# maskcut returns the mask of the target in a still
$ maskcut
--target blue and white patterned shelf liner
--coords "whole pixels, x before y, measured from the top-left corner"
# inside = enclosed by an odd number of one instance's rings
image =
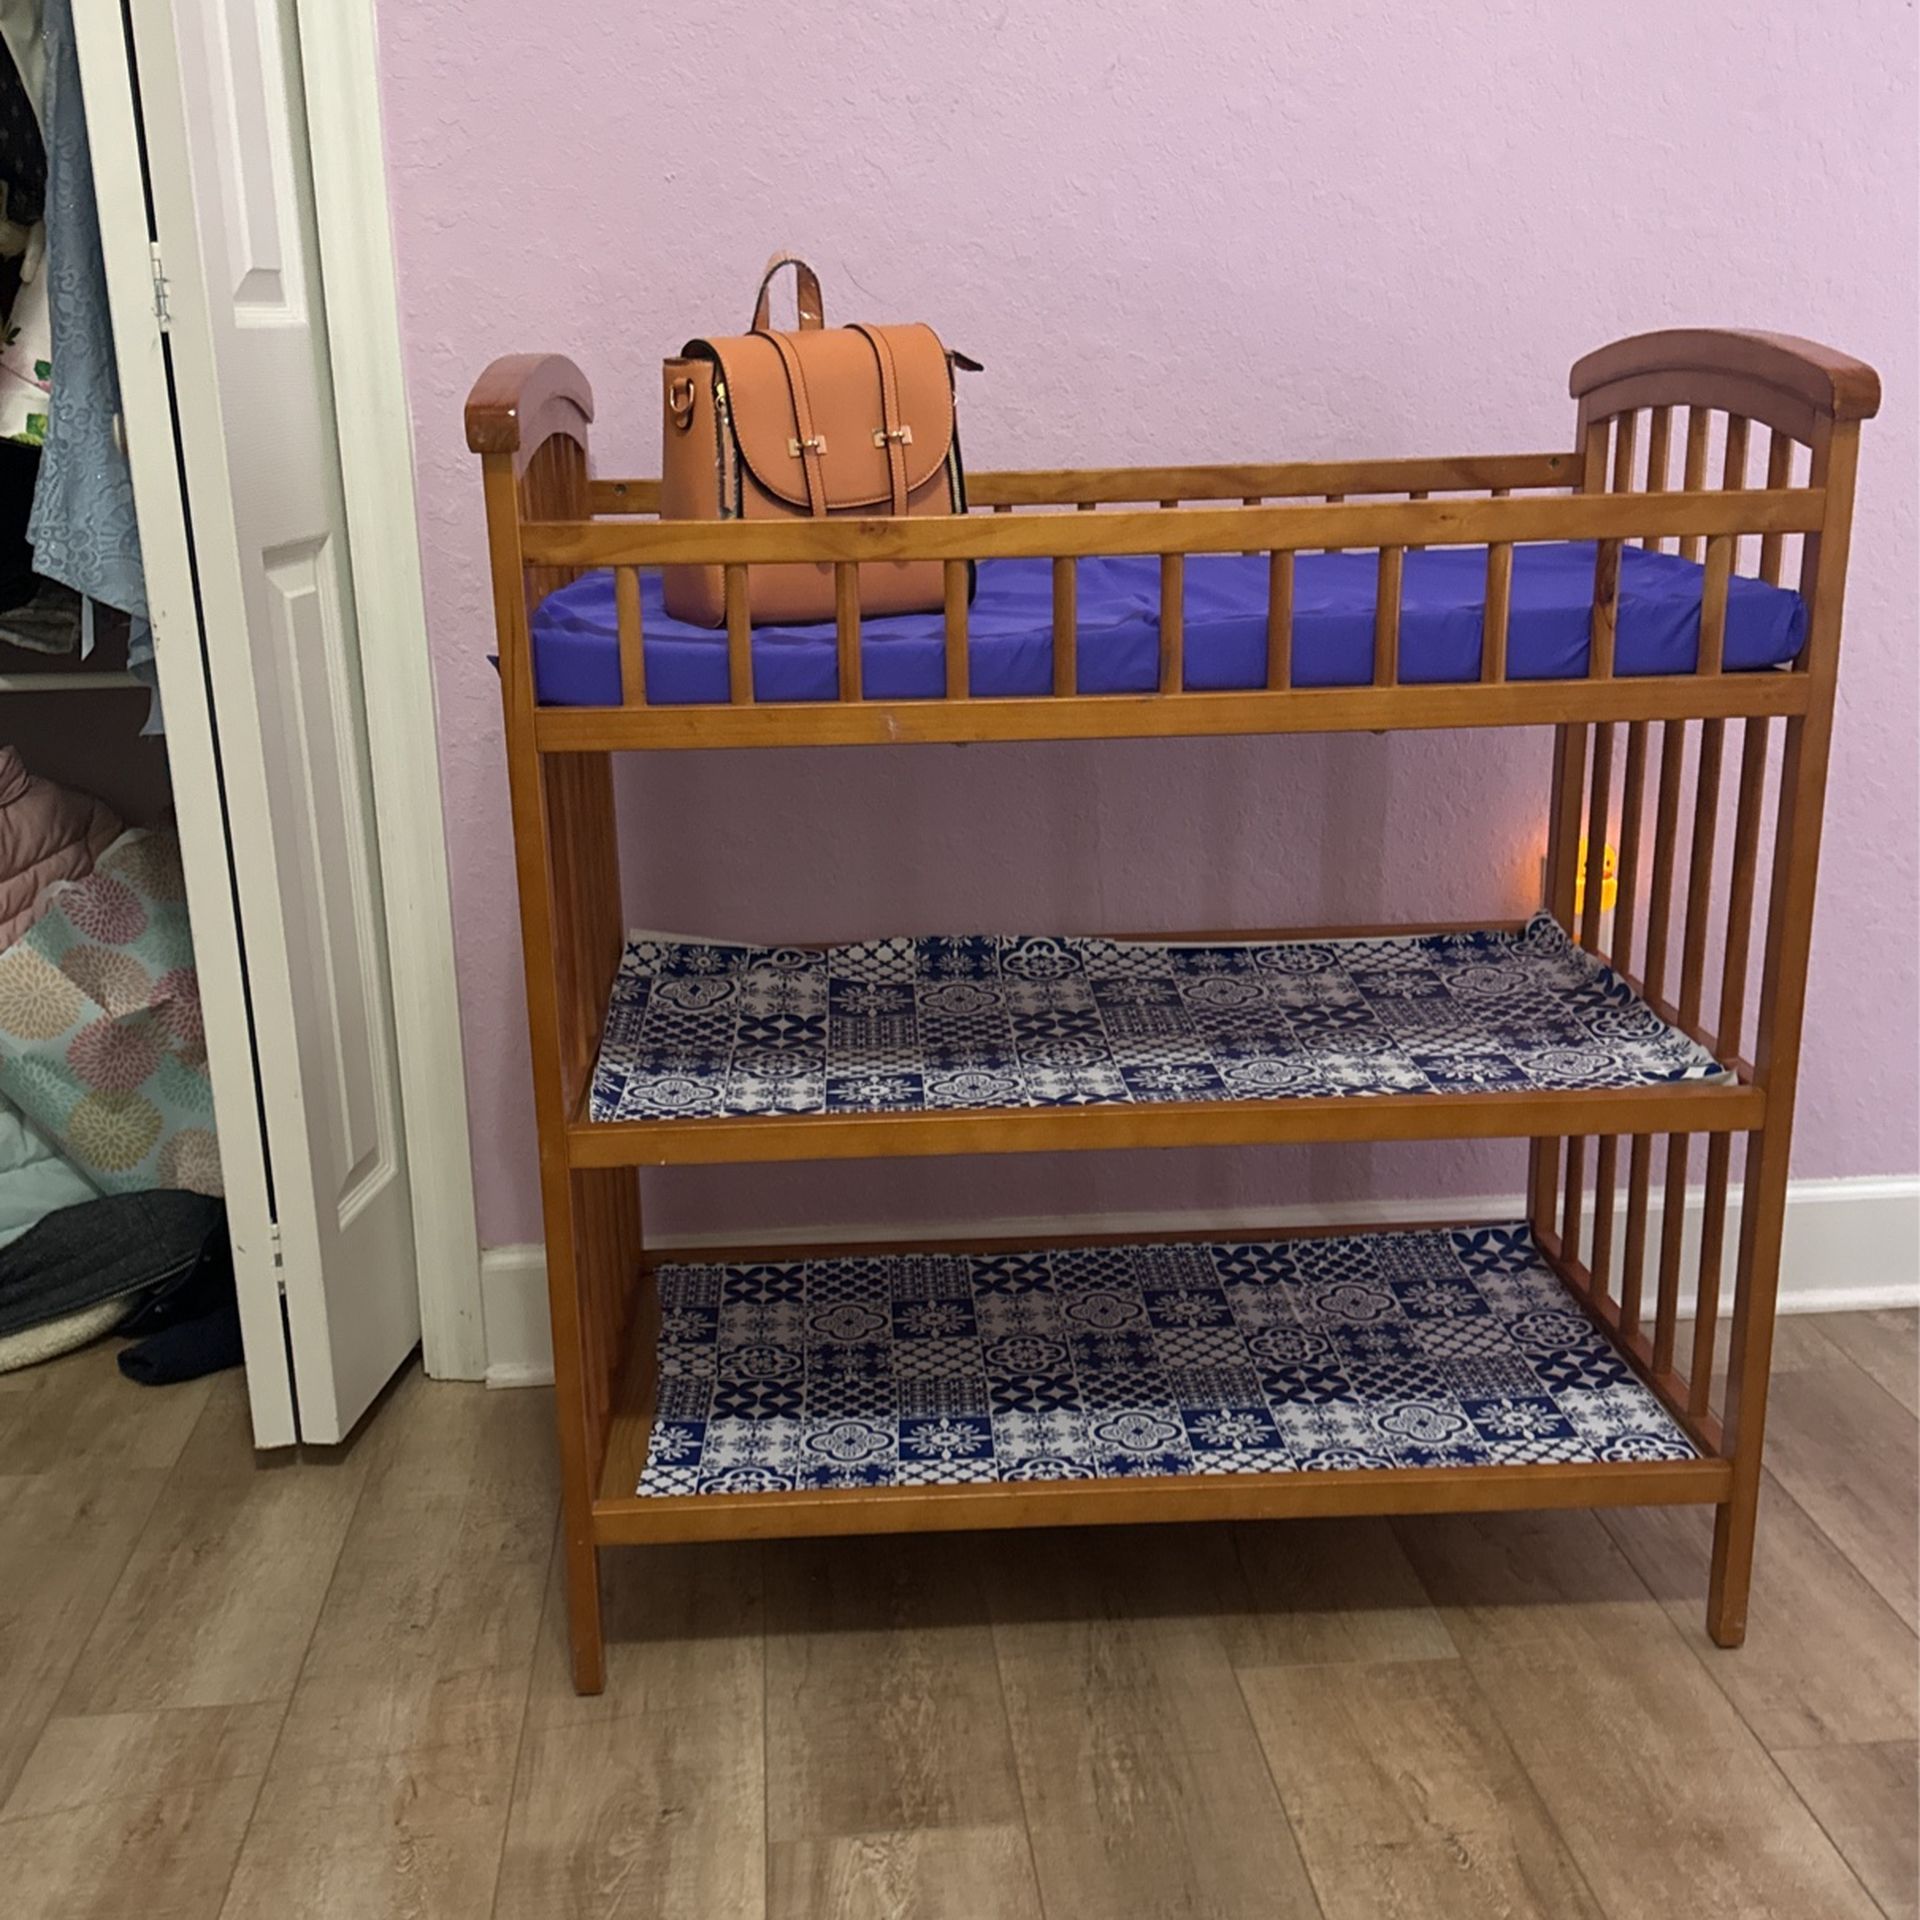
[[[1541,1262],[1525,1225],[1259,1243],[1158,1244],[983,1255],[897,1255],[661,1268],[660,1378],[641,1496],[1175,1475],[1695,1458],[1693,1446]]]
[[[824,949],[754,947],[635,934],[617,975],[592,1087],[591,1116],[600,1121],[735,1115],[910,1111],[1541,1089],[1586,1090],[1732,1078],[1706,1051],[1663,1021],[1616,975],[1541,913],[1523,929],[1344,940],[1214,944],[1010,936],[895,938]]]

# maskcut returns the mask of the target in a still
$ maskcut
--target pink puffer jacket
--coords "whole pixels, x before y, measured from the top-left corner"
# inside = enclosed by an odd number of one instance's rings
[[[122,830],[122,822],[100,801],[30,774],[13,747],[0,748],[0,949],[12,945],[34,921],[40,894],[52,883],[89,874],[97,857]]]

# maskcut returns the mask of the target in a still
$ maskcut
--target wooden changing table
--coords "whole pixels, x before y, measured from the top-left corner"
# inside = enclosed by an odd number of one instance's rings
[[[603,1686],[599,1549],[648,1541],[1088,1523],[1691,1502],[1717,1509],[1707,1627],[1723,1647],[1744,1636],[1805,984],[1860,423],[1878,409],[1878,377],[1862,363],[1796,338],[1705,329],[1645,335],[1600,349],[1572,369],[1577,426],[1572,452],[1266,466],[978,474],[965,517],[694,524],[658,520],[656,482],[590,474],[588,383],[565,358],[499,359],[473,387],[465,419],[484,474],[534,1060],[576,1687]],[[1551,725],[1545,907],[1569,936],[1732,1073],[1653,1085],[976,1109],[593,1118],[589,1092],[624,945],[611,756],[641,750]],[[643,1243],[638,1167],[761,1160],[1442,1137],[1526,1139],[1531,1242],[1571,1301],[1685,1437],[1689,1456],[1034,1480],[641,1493],[660,1390],[660,1261]],[[744,569],[795,560],[837,567],[839,697],[818,702],[756,702]],[[856,564],[890,557],[945,561],[945,699],[863,700]],[[722,704],[648,705],[638,570],[677,561],[726,567],[730,698]],[[969,698],[968,563],[1010,556],[1053,561],[1053,693],[1042,697]],[[1181,608],[1187,555],[1251,552],[1270,556],[1266,687],[1234,694],[1185,690]],[[1160,555],[1159,691],[1138,696],[1076,692],[1075,558]],[[1597,542],[1586,676],[1516,681],[1505,673],[1514,543]],[[1486,548],[1485,618],[1477,682],[1403,685],[1398,640],[1406,555],[1436,545]],[[1312,688],[1291,685],[1295,555],[1334,548],[1378,552],[1372,683]],[[543,707],[536,699],[529,615],[544,594],[598,567],[615,568],[623,699],[603,707]],[[1702,563],[1700,642],[1693,672],[1631,678],[1613,671],[1621,548],[1631,542]],[[1775,584],[1793,559],[1807,610],[1806,642],[1789,669],[1723,670],[1729,578],[1745,570]],[[1579,873],[1590,822],[1592,843],[1619,846],[1617,901]],[[1697,1244],[1687,1222],[1689,1172],[1705,1161]],[[1728,1228],[1736,1135],[1745,1143],[1736,1234]]]

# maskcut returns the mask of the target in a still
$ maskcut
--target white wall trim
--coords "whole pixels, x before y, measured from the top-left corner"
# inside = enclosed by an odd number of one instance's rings
[[[381,860],[426,1371],[436,1378],[481,1378],[488,1364],[437,740],[384,151],[374,0],[329,0],[297,7],[315,201]]]
[[[1863,1177],[1796,1182],[1789,1188],[1780,1308],[1786,1314],[1920,1306],[1920,1175]],[[851,1225],[784,1237],[788,1244],[852,1247],[875,1240],[1057,1238],[1076,1231],[1140,1235],[1203,1229],[1226,1233],[1310,1225],[1321,1219],[1359,1226],[1393,1226],[1445,1218],[1503,1221],[1525,1217],[1525,1201],[1514,1196],[1466,1200],[1381,1201],[1343,1206],[1114,1214],[1092,1222],[1029,1217]],[[542,1248],[533,1244],[488,1248],[481,1262],[488,1346],[487,1382],[498,1387],[543,1384],[553,1378]],[[1695,1272],[1703,1193],[1689,1191],[1683,1242],[1683,1273]],[[662,1240],[663,1249],[691,1253],[740,1240],[723,1232]],[[1662,1197],[1656,1191],[1650,1205],[1650,1244],[1657,1246]],[[1729,1268],[1737,1225],[1738,1189],[1730,1193]],[[1691,1312],[1691,1294],[1682,1294],[1683,1312]]]

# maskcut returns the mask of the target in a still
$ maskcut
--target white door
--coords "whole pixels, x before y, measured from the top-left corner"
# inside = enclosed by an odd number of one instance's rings
[[[115,309],[130,449],[152,593],[167,518],[162,469],[177,439],[196,632],[178,603],[156,609],[156,644],[172,732],[173,691],[202,661],[229,856],[275,1261],[240,1263],[249,1370],[271,1367],[265,1342],[282,1313],[300,1439],[341,1439],[420,1337],[418,1292],[365,716],[314,228],[293,0],[177,0],[131,7],[131,72],[117,8],[83,7],[82,57],[103,221]],[[152,227],[166,284],[166,320],[155,318],[149,269],[145,326],[171,385],[170,419],[162,423],[144,345],[124,335],[140,280],[127,243],[129,181],[107,175],[109,98],[130,83],[138,94]],[[231,1035],[215,1082],[224,1142],[238,1125],[240,1052]],[[257,1439],[286,1440],[269,1385],[254,1395]]]

